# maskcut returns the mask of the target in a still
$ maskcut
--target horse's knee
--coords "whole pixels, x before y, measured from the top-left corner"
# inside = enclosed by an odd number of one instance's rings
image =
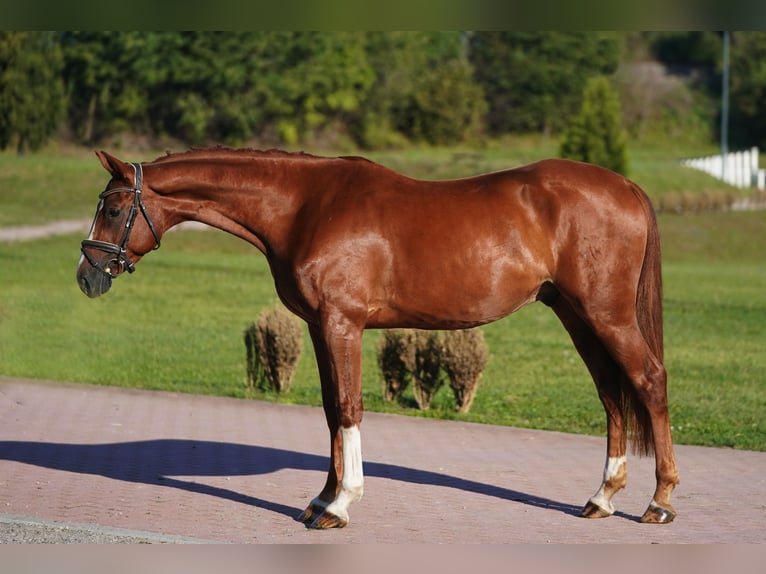
[[[651,410],[656,409],[667,409],[667,373],[664,365],[657,360],[650,357],[646,362],[643,369],[638,376],[633,378],[636,390],[639,397],[646,407]]]

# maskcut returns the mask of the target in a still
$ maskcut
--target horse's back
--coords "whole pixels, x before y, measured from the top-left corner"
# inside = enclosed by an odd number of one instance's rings
[[[419,204],[428,213],[433,210],[449,210],[453,205],[465,215],[470,215],[472,209],[482,211],[488,208],[499,218],[516,210],[535,209],[546,211],[553,207],[572,212],[587,208],[590,203],[604,207],[615,206],[621,210],[640,207],[644,193],[635,183],[621,175],[598,165],[559,158],[541,160],[512,168],[454,180],[434,181],[415,180],[384,168],[382,172],[375,173],[375,187],[382,197],[388,195],[400,204]],[[372,170],[381,167],[370,163]]]

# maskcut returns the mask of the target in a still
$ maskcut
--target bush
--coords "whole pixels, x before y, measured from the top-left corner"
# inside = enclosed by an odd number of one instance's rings
[[[411,381],[415,398],[420,409],[427,410],[437,392],[448,378],[454,395],[458,412],[465,413],[469,410],[475,395],[481,373],[486,365],[489,353],[481,330],[477,328],[468,330],[440,332],[417,330],[385,330],[378,346],[378,363],[384,379],[384,398],[389,401],[398,401]]]
[[[730,190],[721,191],[708,190],[700,192],[693,192],[689,191],[665,193],[653,201],[657,213],[672,213],[677,214],[707,212],[721,212],[733,209],[738,200],[744,197],[740,193]]]
[[[680,148],[682,143],[691,145],[714,140],[714,132],[716,108],[704,94],[694,89],[693,76],[685,77],[670,73],[666,66],[654,61],[641,61],[621,64],[612,79],[620,99],[623,125],[633,139],[651,142],[672,138]]]
[[[414,347],[415,367],[412,373],[414,395],[420,410],[427,410],[430,406],[433,397],[442,385],[444,381],[441,375],[441,361],[442,345],[437,332],[417,330],[413,333]]]
[[[401,119],[401,131],[417,141],[424,141],[432,145],[449,145],[464,141],[480,141],[484,117],[488,109],[481,86],[472,82],[473,70],[469,62],[458,59],[454,59],[437,68],[424,71],[416,80],[409,104]]]
[[[378,359],[378,364],[384,379],[384,396],[385,400],[393,402],[398,400],[409,384],[412,377],[412,373],[415,369],[415,349],[413,332],[409,330],[385,330],[379,342],[377,355]]]
[[[302,332],[299,320],[280,306],[269,311],[262,312],[258,320],[245,330],[244,337],[247,354],[247,388],[266,390],[270,388],[279,393],[287,391],[292,381],[302,349]]]
[[[443,339],[443,349],[441,363],[450,381],[450,385],[454,394],[458,412],[463,413],[468,412],[475,396],[481,374],[487,363],[489,354],[482,331],[478,328],[472,329],[446,332]]]
[[[612,170],[623,175],[627,175],[628,169],[627,146],[627,135],[621,125],[622,115],[618,95],[606,78],[599,76],[588,80],[584,90],[581,110],[564,132],[559,150],[561,157],[592,163]]]

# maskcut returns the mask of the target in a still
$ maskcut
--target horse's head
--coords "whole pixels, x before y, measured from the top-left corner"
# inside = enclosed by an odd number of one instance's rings
[[[106,188],[99,196],[99,203],[88,239],[82,242],[82,256],[78,265],[77,278],[81,290],[90,297],[96,297],[107,292],[113,279],[125,271],[132,273],[136,262],[146,253],[159,247],[160,236],[143,201],[143,171],[140,164],[123,162],[105,152],[96,152],[103,166],[112,176]]]

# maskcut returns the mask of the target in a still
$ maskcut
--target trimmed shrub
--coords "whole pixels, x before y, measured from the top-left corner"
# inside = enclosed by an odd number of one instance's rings
[[[466,330],[439,332],[419,330],[385,330],[378,344],[378,362],[384,381],[384,398],[389,401],[398,401],[411,381],[416,402],[421,410],[427,410],[438,391],[448,379],[455,398],[456,410],[461,413],[468,412],[475,396],[480,376],[488,360],[489,353],[482,331],[477,328]]]
[[[442,366],[448,377],[454,394],[457,411],[461,413],[468,412],[475,396],[481,374],[487,363],[489,355],[488,349],[481,328],[445,332],[443,337],[441,361]]]
[[[723,191],[706,190],[701,192],[692,192],[688,191],[664,193],[652,201],[657,213],[672,213],[679,214],[703,212],[722,212],[734,209],[738,202],[747,203],[747,198],[736,191],[731,190]]]
[[[415,351],[415,367],[412,375],[414,396],[421,411],[429,409],[433,397],[442,385],[444,381],[441,375],[441,354],[443,348],[438,333],[430,331],[414,330],[413,336]]]
[[[291,383],[302,351],[302,332],[299,320],[280,306],[268,311],[262,312],[257,321],[245,330],[244,337],[247,354],[247,389],[273,390],[279,393],[287,392]]]
[[[412,377],[412,373],[415,369],[415,353],[414,336],[411,330],[385,330],[378,344],[377,354],[378,364],[384,379],[384,396],[385,400],[393,402],[398,400],[409,384]]]

